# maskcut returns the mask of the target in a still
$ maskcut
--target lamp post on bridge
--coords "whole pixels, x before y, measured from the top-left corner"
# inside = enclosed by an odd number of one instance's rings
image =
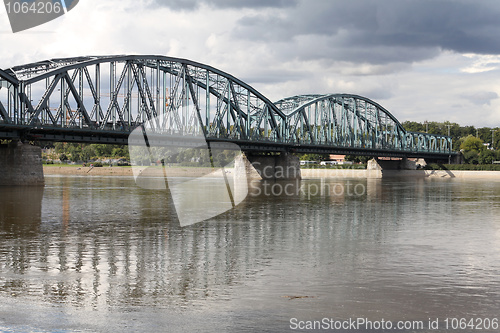
[[[492,151],[494,148],[494,131],[496,131],[492,129],[491,131],[492,135],[491,148]]]
[[[451,125],[449,124],[445,126],[449,127],[448,128],[448,137],[450,137],[450,131]],[[450,153],[448,159],[448,164],[451,164],[451,152]],[[451,150],[451,146],[450,145],[450,150]]]

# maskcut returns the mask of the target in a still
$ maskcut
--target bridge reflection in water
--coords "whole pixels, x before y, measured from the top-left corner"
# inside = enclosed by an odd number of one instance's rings
[[[38,235],[41,223],[42,200],[44,193],[44,188],[39,186],[28,187],[12,186],[0,186],[0,230],[2,238],[13,239],[28,237],[34,237]]]
[[[173,205],[163,191],[148,191],[135,187],[128,178],[83,178],[49,177],[45,191],[37,187],[5,189],[9,194],[1,197],[10,199],[0,201],[2,216],[0,251],[0,295],[33,298],[52,303],[61,303],[98,309],[113,306],[135,305],[156,307],[193,306],[204,300],[232,299],[230,288],[260,279],[258,274],[275,261],[288,260],[284,253],[301,253],[300,260],[322,264],[348,265],[332,275],[340,281],[348,271],[365,264],[366,257],[355,249],[361,242],[382,243],[393,237],[401,217],[407,214],[408,202],[418,197],[423,212],[438,201],[448,202],[452,193],[445,188],[429,197],[423,190],[424,181],[414,183],[414,191],[402,193],[384,189],[383,180],[352,179],[348,180],[281,182],[282,187],[288,186],[289,195],[275,196],[267,192],[275,183],[257,182],[251,184],[249,198],[233,210],[202,224],[184,228],[179,227]],[[340,187],[359,188],[353,195],[316,190]],[[380,210],[380,203],[388,203],[392,209]]]

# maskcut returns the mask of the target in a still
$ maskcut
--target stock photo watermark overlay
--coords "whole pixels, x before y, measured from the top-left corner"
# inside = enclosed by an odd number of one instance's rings
[[[145,189],[154,190],[169,190],[171,194],[178,218],[181,226],[191,225],[221,214],[233,208],[244,200],[248,193],[247,181],[244,176],[235,181],[233,172],[229,170],[234,161],[234,157],[242,153],[238,145],[230,143],[208,143],[202,135],[189,134],[183,135],[172,135],[166,128],[165,124],[166,120],[162,115],[147,122],[133,131],[129,137],[129,149],[134,177],[137,185]]]
[[[326,181],[319,173],[325,169],[317,169],[318,174],[314,178],[323,180],[314,182],[309,181],[305,182],[299,178],[285,177],[295,175],[294,167],[263,165],[259,162],[245,165],[241,161],[246,158],[238,145],[227,142],[208,142],[203,134],[195,131],[181,134],[169,129],[168,120],[165,116],[159,116],[146,122],[131,133],[128,140],[130,155],[135,182],[139,187],[149,190],[169,190],[181,226],[188,226],[214,217],[234,208],[248,197],[274,196],[287,197],[294,200],[298,197],[310,200],[317,197],[360,197],[366,195],[366,185],[350,178],[355,174],[350,170],[331,170],[332,175],[339,171],[348,178],[340,181]],[[261,181],[250,178],[247,168],[259,170],[266,180]],[[283,177],[278,181],[268,181],[271,173]]]
[[[15,33],[29,29],[41,25],[61,16],[74,8],[78,4],[79,0],[4,0],[6,10],[13,33]]]

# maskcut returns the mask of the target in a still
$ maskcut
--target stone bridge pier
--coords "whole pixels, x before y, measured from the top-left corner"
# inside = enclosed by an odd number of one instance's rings
[[[0,186],[33,185],[44,185],[44,179],[41,152],[41,148],[39,147],[21,143],[22,142],[11,142],[7,144],[0,144]]]
[[[368,161],[367,170],[378,170],[382,171],[387,170],[417,170],[417,164],[425,165],[425,162],[422,158],[417,161],[412,161],[405,157],[405,158],[394,160],[390,160],[372,159]]]
[[[300,162],[299,158],[292,154],[287,153],[273,154],[260,154],[244,153],[235,158],[235,172],[236,178],[240,178],[245,174],[248,180],[256,180],[260,179],[265,180],[288,180],[301,179]]]

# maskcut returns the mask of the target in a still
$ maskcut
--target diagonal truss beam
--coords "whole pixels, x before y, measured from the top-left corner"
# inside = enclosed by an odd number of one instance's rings
[[[87,111],[83,102],[80,97],[80,95],[73,83],[73,80],[70,78],[68,72],[64,77],[72,94],[76,101],[78,106],[78,110],[80,114],[84,117],[85,123],[91,127],[92,127],[90,117]]]
[[[5,123],[10,124],[11,122],[10,118],[2,102],[0,100],[0,115],[4,121]]]

